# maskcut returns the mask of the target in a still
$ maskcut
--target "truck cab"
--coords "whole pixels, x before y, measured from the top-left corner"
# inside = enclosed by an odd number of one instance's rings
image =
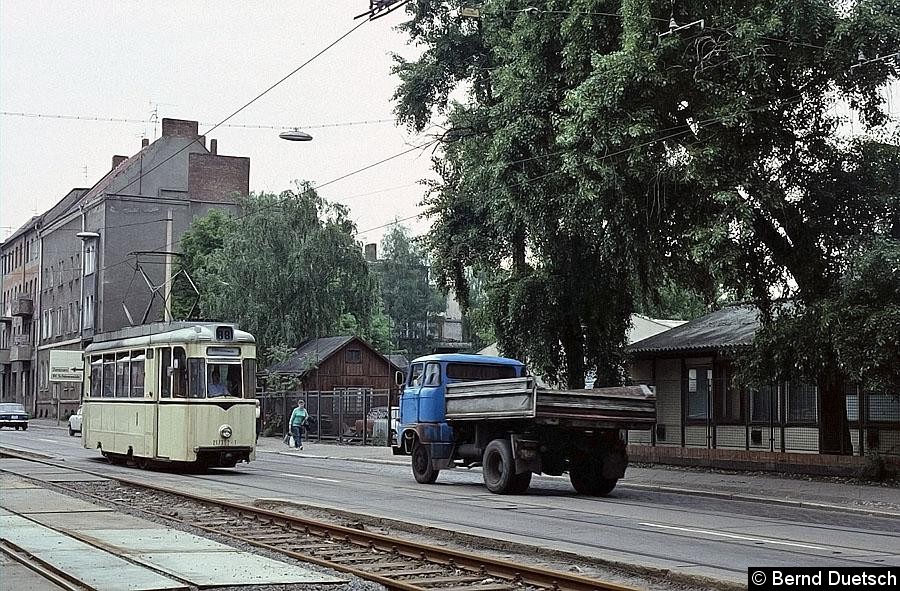
[[[410,455],[416,440],[450,444],[453,439],[452,428],[446,423],[445,410],[446,385],[453,383],[520,377],[525,373],[525,366],[517,360],[500,357],[460,354],[436,354],[417,358],[410,364],[404,377],[399,405],[400,411],[399,424],[394,452],[399,455]]]

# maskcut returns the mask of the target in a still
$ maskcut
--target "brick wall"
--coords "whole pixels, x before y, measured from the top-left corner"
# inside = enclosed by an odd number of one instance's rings
[[[192,153],[189,158],[188,185],[189,199],[229,203],[233,203],[235,195],[246,196],[249,192],[249,174],[250,162],[249,158],[197,153]]]
[[[163,118],[162,123],[162,136],[183,136],[193,138],[199,137],[199,127],[197,121]]]
[[[755,470],[789,473],[842,476],[856,476],[866,464],[866,458],[858,456],[846,456],[806,453],[791,453],[682,447],[654,447],[638,445],[628,445],[629,461],[641,463],[690,466],[737,470]],[[900,468],[900,457],[883,456],[894,470]]]

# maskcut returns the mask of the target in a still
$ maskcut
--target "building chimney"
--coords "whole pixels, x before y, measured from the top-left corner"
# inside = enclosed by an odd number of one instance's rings
[[[210,146],[209,150],[212,155],[217,155],[217,140],[215,139],[211,139],[210,142]]]
[[[180,136],[184,137],[197,138],[199,134],[199,126],[197,121],[182,120],[176,119],[162,118],[162,136]]]
[[[149,144],[149,138],[142,138],[142,140],[141,144],[142,148],[147,147]]]
[[[373,243],[365,244],[364,251],[364,257],[366,261],[371,262],[377,262],[377,244]]]
[[[112,168],[113,170],[117,168],[122,162],[128,159],[128,156],[118,155],[114,155],[112,158]]]

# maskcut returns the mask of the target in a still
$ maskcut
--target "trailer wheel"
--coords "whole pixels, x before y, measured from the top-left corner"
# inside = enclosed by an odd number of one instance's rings
[[[482,470],[484,482],[489,491],[496,494],[519,494],[527,490],[531,479],[531,472],[526,472],[519,474],[515,474],[515,463],[513,458],[511,445],[508,440],[499,438],[490,442],[484,450],[482,465]]]
[[[433,484],[437,479],[439,472],[433,465],[430,450],[430,446],[421,444],[417,439],[413,446],[412,456],[411,460],[412,470],[416,481],[422,484]]]
[[[570,467],[569,474],[571,483],[577,492],[584,495],[605,497],[615,488],[618,479],[602,478],[602,462],[596,460],[591,461],[586,461]]]

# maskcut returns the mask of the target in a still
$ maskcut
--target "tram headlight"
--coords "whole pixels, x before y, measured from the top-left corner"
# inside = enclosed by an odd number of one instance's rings
[[[223,439],[227,439],[231,437],[233,433],[232,428],[227,424],[220,427],[219,432]]]

